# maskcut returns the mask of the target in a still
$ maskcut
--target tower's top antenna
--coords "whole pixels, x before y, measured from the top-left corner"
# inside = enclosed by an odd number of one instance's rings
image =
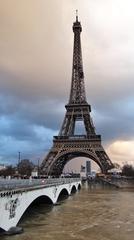
[[[76,10],[76,22],[78,22],[78,10]]]

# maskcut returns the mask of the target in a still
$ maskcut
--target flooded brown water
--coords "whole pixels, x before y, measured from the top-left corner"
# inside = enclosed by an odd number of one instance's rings
[[[20,235],[10,236],[3,236],[2,239],[7,240],[75,240],[134,240],[134,190],[120,190],[97,188],[92,189],[84,185],[80,191],[67,198],[66,200],[62,201],[59,205],[48,207],[43,206],[34,208],[25,215],[23,219],[18,225],[24,227],[24,233]]]

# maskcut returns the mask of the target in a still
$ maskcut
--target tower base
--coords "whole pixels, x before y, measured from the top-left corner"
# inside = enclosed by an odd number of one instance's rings
[[[68,137],[55,136],[53,140],[53,145],[45,159],[44,159],[42,163],[41,168],[43,170],[44,174],[49,175],[59,176],[61,175],[65,165],[72,159],[74,158],[81,157],[86,157],[91,159],[97,163],[103,173],[105,173],[110,169],[114,167],[108,156],[103,148],[101,144],[101,136],[99,135],[92,135],[88,137],[85,135],[78,135],[71,137],[66,136]]]

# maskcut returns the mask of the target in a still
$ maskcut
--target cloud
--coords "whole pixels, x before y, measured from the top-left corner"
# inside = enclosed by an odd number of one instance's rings
[[[33,160],[33,161],[37,163],[37,159],[38,159],[42,160],[47,153],[50,148],[50,146],[53,135],[57,135],[57,131],[53,131],[53,130],[42,127],[31,125],[24,126],[23,124],[15,127],[16,126],[9,126],[9,124],[5,125],[6,120],[2,126],[4,125],[5,127],[4,131],[1,131],[0,146],[0,151],[1,149],[0,156],[0,162],[11,164],[16,164],[18,161],[18,153],[20,150],[21,154],[21,159],[25,158],[29,158]],[[7,125],[8,127],[8,132],[7,129]]]
[[[113,161],[118,163],[122,165],[126,164],[127,163],[134,165],[134,140],[129,141],[125,141],[120,140],[116,141],[109,145],[109,148],[108,146],[107,151],[113,160]]]
[[[73,33],[71,29],[73,21],[75,20],[75,9],[79,9],[79,18],[82,24],[83,29],[81,38],[82,42],[83,57],[87,98],[92,107],[92,116],[96,129],[97,133],[102,135],[102,139],[106,148],[117,141],[127,141],[130,145],[133,138],[134,129],[133,125],[134,115],[133,107],[134,103],[133,91],[134,87],[134,52],[133,47],[134,37],[133,24],[134,20],[133,9],[134,4],[132,0],[90,0],[84,0],[84,3],[79,0],[74,1],[60,0],[32,0],[22,1],[12,0],[12,5],[10,0],[0,1],[0,29],[1,33],[0,46],[1,57],[0,60],[0,129],[1,133],[0,140],[1,145],[0,149],[1,161],[12,162],[17,151],[21,148],[27,154],[33,151],[32,157],[37,154],[48,148],[52,145],[52,138],[53,134],[57,134],[62,124],[65,112],[64,106],[68,101],[71,82],[71,76],[73,45]]]
[[[118,139],[128,139],[133,138],[134,134],[134,128],[133,124],[134,114],[133,109],[134,99],[128,97],[127,99],[123,98],[124,99],[113,100],[112,104],[107,104],[107,101],[98,108],[97,111],[94,111],[93,116],[95,120],[95,124],[97,131],[98,132],[102,133],[104,141],[110,141]]]

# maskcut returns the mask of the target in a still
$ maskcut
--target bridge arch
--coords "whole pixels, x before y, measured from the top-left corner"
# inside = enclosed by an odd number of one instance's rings
[[[65,188],[63,188],[60,192],[57,197],[57,201],[60,201],[67,198],[69,195],[69,193],[67,189]]]
[[[77,190],[75,186],[73,185],[71,190],[71,194],[76,192]]]
[[[34,195],[31,199],[31,196],[29,201],[27,201],[27,205],[25,206],[23,206],[23,210],[21,212],[19,216],[16,224],[21,220],[24,215],[28,210],[29,208],[30,210],[30,207],[34,204],[38,205],[40,203],[44,203],[44,205],[47,204],[52,205],[54,202],[53,201],[48,195],[38,194],[35,198]]]
[[[39,206],[40,204],[44,204],[45,207],[45,205],[49,206],[47,205],[52,205],[53,203],[52,199],[46,195],[40,195],[36,198],[32,200],[34,201],[31,201],[31,202],[26,208],[20,217],[19,221],[17,222],[20,222],[24,215],[30,210],[31,210],[33,206]]]

